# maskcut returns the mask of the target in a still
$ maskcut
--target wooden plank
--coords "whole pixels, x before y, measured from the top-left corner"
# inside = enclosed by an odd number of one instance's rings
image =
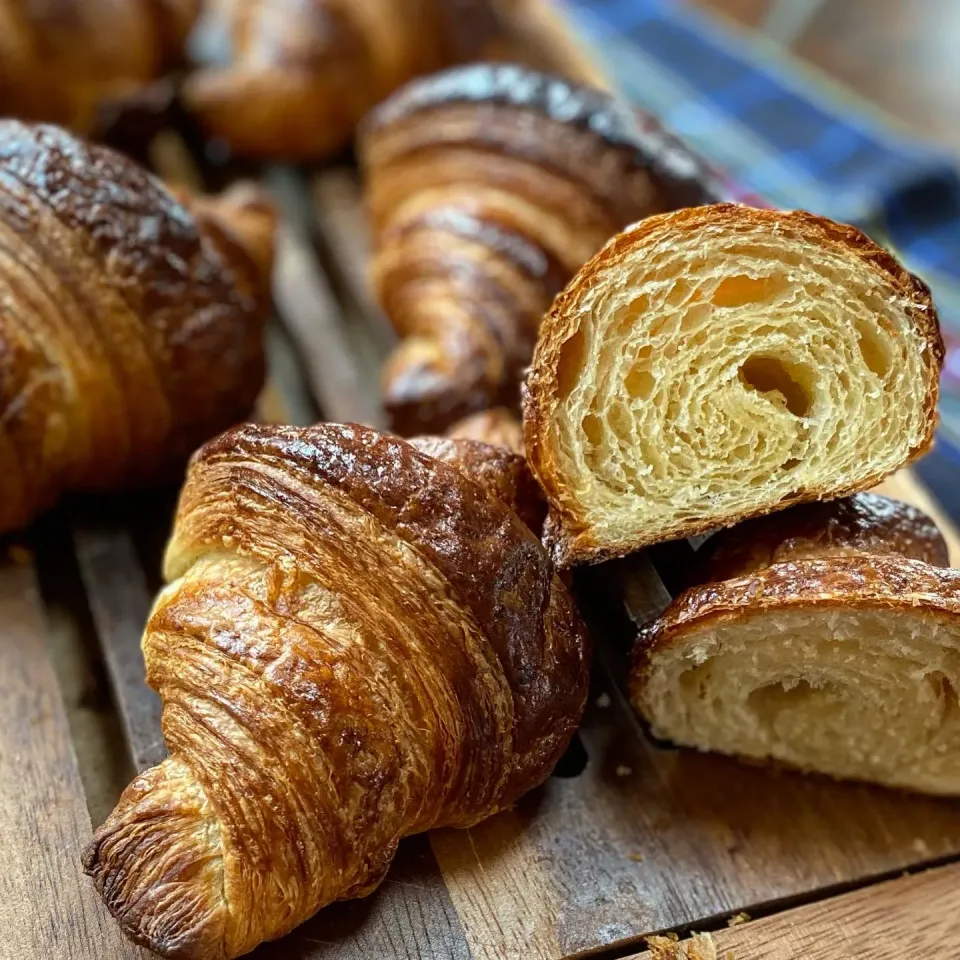
[[[789,960],[896,960],[925,957],[956,957],[960,951],[960,865],[952,865],[890,881],[711,934],[709,946],[701,946],[702,960]],[[690,940],[671,949],[651,950],[628,960],[690,960],[695,954],[689,951]]]
[[[380,341],[381,350],[384,354],[396,343],[396,335],[390,322],[377,303],[370,281],[370,240],[365,220],[361,184],[356,171],[349,168],[334,168],[320,173],[313,179],[313,191],[318,225],[331,261],[342,279],[346,291],[359,308],[374,337]]]
[[[281,320],[298,348],[313,394],[323,413],[328,419],[341,422],[354,421],[376,426],[382,422],[382,413],[375,391],[370,390],[370,377],[376,382],[377,371],[360,369],[348,336],[345,318],[328,280],[321,269],[311,242],[309,220],[312,204],[302,182],[294,171],[277,169],[270,172],[267,183],[282,212],[282,221],[279,231],[274,287],[274,298]]]
[[[0,959],[5,960],[70,960],[147,958],[145,953],[129,945],[106,914],[80,866],[81,851],[90,836],[90,824],[59,689],[45,646],[46,630],[32,566],[20,566],[4,561],[0,567],[0,736],[0,847],[5,857],[0,876]]]
[[[161,707],[159,697],[146,683],[140,641],[152,601],[145,577],[130,534],[126,529],[108,529],[79,526],[74,531],[75,549],[108,671],[118,712],[132,760],[138,772],[160,763],[167,753],[160,729]]]

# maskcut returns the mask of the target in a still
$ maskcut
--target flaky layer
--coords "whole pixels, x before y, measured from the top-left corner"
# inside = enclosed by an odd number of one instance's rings
[[[960,572],[900,558],[858,556],[780,563],[746,577],[689,590],[639,638],[631,682],[632,699],[657,735],[680,744],[756,759],[773,760],[807,770],[938,794],[960,794]]]
[[[722,204],[650,218],[613,240],[570,282],[544,324],[529,378],[525,420],[526,451],[551,503],[550,540],[563,563],[623,554],[660,540],[701,532],[798,502],[841,495],[866,488],[927,449],[932,439],[943,347],[928,289],[858,231],[807,214],[768,211]]]
[[[360,427],[327,424],[307,429],[247,426],[202,447],[191,465],[164,566],[169,583],[158,598],[143,639],[148,681],[163,699],[163,729],[171,758],[133,782],[86,852],[85,864],[110,910],[133,938],[165,956],[225,960],[289,931],[331,900],[367,894],[381,882],[402,836],[436,827],[470,825],[506,806],[546,778],[571,738],[584,704],[587,681],[586,636],[570,600],[537,539],[488,487],[469,480],[470,470],[429,457],[403,442]]]

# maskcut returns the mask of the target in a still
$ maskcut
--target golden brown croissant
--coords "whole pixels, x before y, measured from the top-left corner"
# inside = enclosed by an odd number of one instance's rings
[[[403,341],[384,369],[384,400],[394,428],[403,435],[442,431],[470,412],[497,405],[518,406],[520,373],[530,361],[540,319],[570,277],[617,230],[648,213],[706,201],[709,189],[705,171],[680,145],[657,129],[635,130],[632,118],[607,95],[514,65],[476,64],[413,82],[374,110],[361,129],[360,146],[367,179],[367,197],[377,248],[372,275],[379,300]]]
[[[216,37],[216,26],[229,35],[229,62],[203,68],[189,79],[184,90],[187,104],[209,134],[223,139],[237,153],[264,158],[312,159],[345,148],[364,113],[411,77],[478,54],[493,31],[493,16],[486,0],[221,0],[220,21],[207,34]]]
[[[804,506],[717,534],[702,569],[707,582],[686,591],[640,635],[631,682],[632,700],[658,736],[688,746],[781,763],[808,770],[939,794],[960,794],[960,571],[943,568],[947,549],[932,521],[915,509],[877,496],[861,495],[850,501]]]
[[[929,448],[935,428],[939,373],[945,351],[928,288],[858,230],[809,214],[718,204],[650,217],[611,240],[573,279],[544,321],[526,386],[524,416],[526,453],[551,506],[546,537],[562,565],[626,554],[652,543],[700,533],[801,502],[840,496],[869,488]]]
[[[524,455],[523,431],[521,422],[514,412],[504,407],[496,407],[473,414],[453,424],[447,431],[447,436],[454,438],[474,440],[505,449],[522,456]]]
[[[587,652],[584,628],[539,542],[506,505],[469,478],[469,469],[427,457],[408,443],[358,426],[325,424],[308,428],[247,426],[235,429],[202,448],[193,458],[165,560],[166,587],[157,600],[143,639],[148,680],[163,698],[163,727],[170,758],[134,780],[85,853],[85,865],[110,910],[131,938],[166,956],[210,960],[236,957],[290,930],[331,900],[368,894],[382,880],[402,836],[440,826],[467,827],[509,805],[548,775],[576,728],[587,690]]]
[[[59,123],[83,133],[91,132],[99,105],[124,98],[161,76],[176,61],[199,8],[200,0],[59,0],[55,3],[36,3],[29,0],[0,0],[0,115]]]
[[[0,366],[0,532],[26,524],[67,490],[105,490],[154,479],[183,460],[201,442],[245,416],[263,380],[262,326],[268,311],[261,271],[268,269],[266,236],[272,231],[272,215],[261,199],[236,191],[217,201],[205,201],[195,218],[158,181],[126,159],[101,147],[89,146],[56,128],[9,121],[0,123],[0,333],[4,345]],[[255,234],[260,238],[251,257],[243,243]]]

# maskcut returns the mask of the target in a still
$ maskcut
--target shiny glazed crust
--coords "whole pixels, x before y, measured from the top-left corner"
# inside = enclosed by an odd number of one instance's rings
[[[171,757],[135,780],[87,850],[83,861],[110,910],[131,938],[166,956],[213,960],[235,957],[284,934],[332,900],[369,894],[384,877],[400,837],[438,826],[469,826],[507,806],[547,777],[577,727],[587,691],[588,653],[584,629],[541,544],[509,508],[468,477],[467,469],[423,455],[408,443],[358,426],[322,425],[305,429],[245,425],[202,447],[192,462],[164,564],[169,584],[157,600],[143,639],[148,680],[164,700],[163,727]]]
[[[780,562],[860,554],[900,556],[940,567],[949,567],[949,551],[942,534],[932,519],[913,505],[872,493],[859,493],[848,498],[800,505],[784,511],[747,521],[712,535],[697,552],[692,582],[700,583],[713,582],[741,577]]]
[[[70,127],[79,133],[89,133],[95,124],[99,106],[122,100],[156,79],[179,59],[182,45],[199,10],[199,0],[59,0],[55,3],[26,3],[22,0],[0,0],[0,116],[14,116],[24,120],[51,122]]]
[[[0,326],[3,347],[0,374],[0,532],[24,525],[68,490],[109,490],[158,478],[183,461],[199,443],[247,415],[263,380],[261,329],[269,308],[260,271],[268,270],[273,215],[263,200],[229,194],[220,200],[205,200],[195,218],[159,182],[117,153],[85,144],[57,128],[0,121],[0,292],[4,305]],[[258,242],[252,256],[246,249],[255,223]]]
[[[493,33],[494,19],[487,0],[296,0],[227,0],[207,26],[214,47],[231,50],[229,63],[213,62],[187,79],[184,99],[210,135],[224,139],[237,153],[260,158],[316,159],[345,148],[364,113],[409,79],[476,55]]]
[[[546,504],[524,456],[485,442],[460,438],[420,437],[411,439],[411,444],[422,453],[456,466],[472,480],[512,509],[539,538],[546,516]]]
[[[551,506],[545,540],[562,566],[620,556],[652,543],[701,533],[802,502],[847,495],[873,486],[896,469],[922,455],[931,445],[937,417],[938,379],[944,353],[936,312],[927,287],[857,229],[805,213],[754,209],[731,204],[717,204],[650,217],[614,238],[585,266],[558,297],[543,324],[525,388],[524,428],[527,456]],[[573,411],[569,397],[584,383],[603,382],[616,376],[603,365],[585,363],[593,347],[587,325],[600,322],[594,314],[598,300],[608,295],[631,310],[630,298],[656,286],[656,275],[668,262],[683,265],[682,281],[689,305],[700,309],[698,286],[740,280],[736,272],[769,264],[787,270],[788,242],[833,265],[841,263],[848,276],[838,278],[819,273],[820,260],[799,258],[801,290],[797,316],[829,307],[818,303],[824,289],[839,294],[843,283],[858,284],[886,294],[902,328],[886,335],[917,368],[916,379],[898,387],[900,406],[913,405],[923,427],[898,456],[891,451],[881,466],[872,451],[844,469],[845,479],[812,475],[805,483],[784,479],[784,487],[768,497],[761,482],[752,501],[719,513],[705,501],[701,513],[692,509],[681,520],[679,511],[638,528],[620,518],[591,516],[583,501],[584,484],[593,481],[585,471],[572,468],[563,448],[579,430],[573,421],[589,411]],[[639,313],[604,340],[622,354],[629,342],[653,336],[658,313]],[[768,245],[747,266],[723,260],[736,242]],[[736,351],[767,350],[747,326],[730,351],[734,374]],[[707,362],[722,365],[725,356],[698,350],[690,359],[697,369]],[[651,444],[651,456],[659,456],[673,441],[666,438]],[[664,348],[646,346],[646,355],[656,363]],[[841,407],[831,400],[821,408],[838,416]],[[802,285],[809,279],[822,293],[810,295]],[[596,409],[601,434],[608,410]],[[649,402],[638,407],[638,423],[652,407]],[[823,358],[809,373],[815,377],[829,362]],[[713,379],[708,386],[728,389],[727,382]],[[675,505],[681,488],[678,482],[669,499]],[[612,397],[626,400],[618,381]],[[657,390],[655,375],[641,386]],[[784,408],[790,399],[780,396],[775,404]],[[750,467],[750,453],[737,457]],[[672,476],[668,450],[665,470]],[[702,330],[717,330],[708,320]],[[756,387],[752,404],[763,393]]]
[[[541,318],[569,278],[616,230],[648,214],[711,199],[710,175],[700,162],[660,128],[638,129],[631,115],[606,94],[512,64],[472,64],[412,82],[375,109],[362,126],[359,142],[377,251],[372,266],[373,283],[381,303],[403,341],[383,371],[384,401],[394,429],[403,435],[440,432],[472,412],[500,405],[519,408],[519,379],[531,356]]]

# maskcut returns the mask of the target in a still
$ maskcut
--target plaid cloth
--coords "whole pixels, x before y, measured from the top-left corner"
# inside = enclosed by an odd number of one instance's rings
[[[944,378],[942,429],[960,450],[960,178],[954,165],[943,154],[891,126],[890,121],[820,75],[800,65],[775,44],[720,22],[677,0],[559,0],[582,35],[603,52],[598,58],[613,84],[640,107],[654,114],[697,152],[729,175],[741,200],[754,195],[777,207],[802,208],[857,226],[888,247],[931,285],[950,348]]]

